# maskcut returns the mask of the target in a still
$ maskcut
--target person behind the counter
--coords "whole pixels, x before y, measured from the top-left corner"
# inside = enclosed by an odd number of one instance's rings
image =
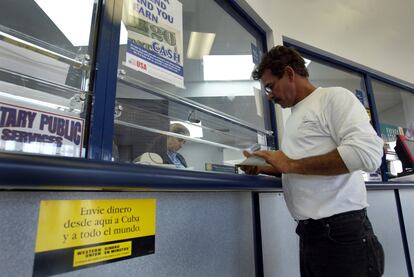
[[[166,153],[162,154],[162,158],[165,164],[174,164],[178,168],[187,168],[187,163],[185,159],[178,151],[182,148],[185,143],[185,139],[172,136],[167,136],[167,149]],[[190,134],[189,130],[183,125],[179,123],[174,123],[170,125],[170,132],[171,132],[187,136],[191,135]]]

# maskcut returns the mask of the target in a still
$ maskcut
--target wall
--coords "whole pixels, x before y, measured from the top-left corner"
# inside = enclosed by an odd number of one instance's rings
[[[0,276],[32,276],[39,204],[40,200],[107,199],[128,199],[155,198],[157,202],[156,211],[156,223],[155,254],[125,260],[66,273],[58,276],[155,276],[160,277],[181,276],[185,277],[230,276],[249,277],[254,275],[255,270],[254,261],[252,207],[251,192],[190,192],[186,193],[104,192],[59,192],[49,191],[25,192],[1,191],[0,196],[0,219],[1,223],[0,228]]]
[[[412,72],[412,65],[414,61],[414,37],[412,33],[414,4],[413,0],[397,0],[393,1],[381,0],[352,1],[300,0],[287,1],[279,0],[266,1],[262,0],[245,0],[269,26],[274,32],[274,41],[279,43],[282,39],[278,36],[283,35],[328,52],[408,82],[414,84],[414,76]]]

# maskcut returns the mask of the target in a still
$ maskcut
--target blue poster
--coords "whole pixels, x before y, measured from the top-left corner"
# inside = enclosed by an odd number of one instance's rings
[[[123,21],[128,32],[128,39],[125,65],[133,69],[182,88],[184,87],[183,52],[183,47],[182,4],[176,0],[143,1],[139,0],[124,0],[123,17]]]
[[[260,63],[261,59],[261,51],[257,46],[252,43],[251,42],[252,58],[253,62],[256,66],[257,65]]]

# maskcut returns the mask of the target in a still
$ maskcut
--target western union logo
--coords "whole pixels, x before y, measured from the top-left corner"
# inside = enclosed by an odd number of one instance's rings
[[[155,252],[155,235],[150,235],[152,236],[140,237],[126,240],[109,242],[75,247],[35,253],[35,256],[33,272],[33,277],[48,276],[95,266],[104,263],[110,263],[142,256],[152,254]]]
[[[78,249],[75,249],[73,259],[73,267],[76,267],[84,265],[89,264],[115,259],[123,257],[130,256],[132,252],[132,241],[122,242],[118,243],[110,244],[94,247]]]

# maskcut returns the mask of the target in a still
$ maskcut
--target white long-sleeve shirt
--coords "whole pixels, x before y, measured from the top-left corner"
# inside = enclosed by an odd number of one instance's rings
[[[380,165],[383,152],[383,142],[377,135],[370,123],[366,110],[356,97],[348,90],[338,87],[318,88],[308,96],[291,108],[292,112],[286,123],[285,131],[282,142],[281,149],[289,158],[298,159],[326,154],[336,148],[348,169],[351,173],[333,176],[306,175],[294,174],[282,174],[282,182],[287,206],[294,218],[299,220],[311,218],[317,219],[348,211],[361,209],[368,206],[366,194],[366,189],[361,170],[369,172],[375,171]]]

